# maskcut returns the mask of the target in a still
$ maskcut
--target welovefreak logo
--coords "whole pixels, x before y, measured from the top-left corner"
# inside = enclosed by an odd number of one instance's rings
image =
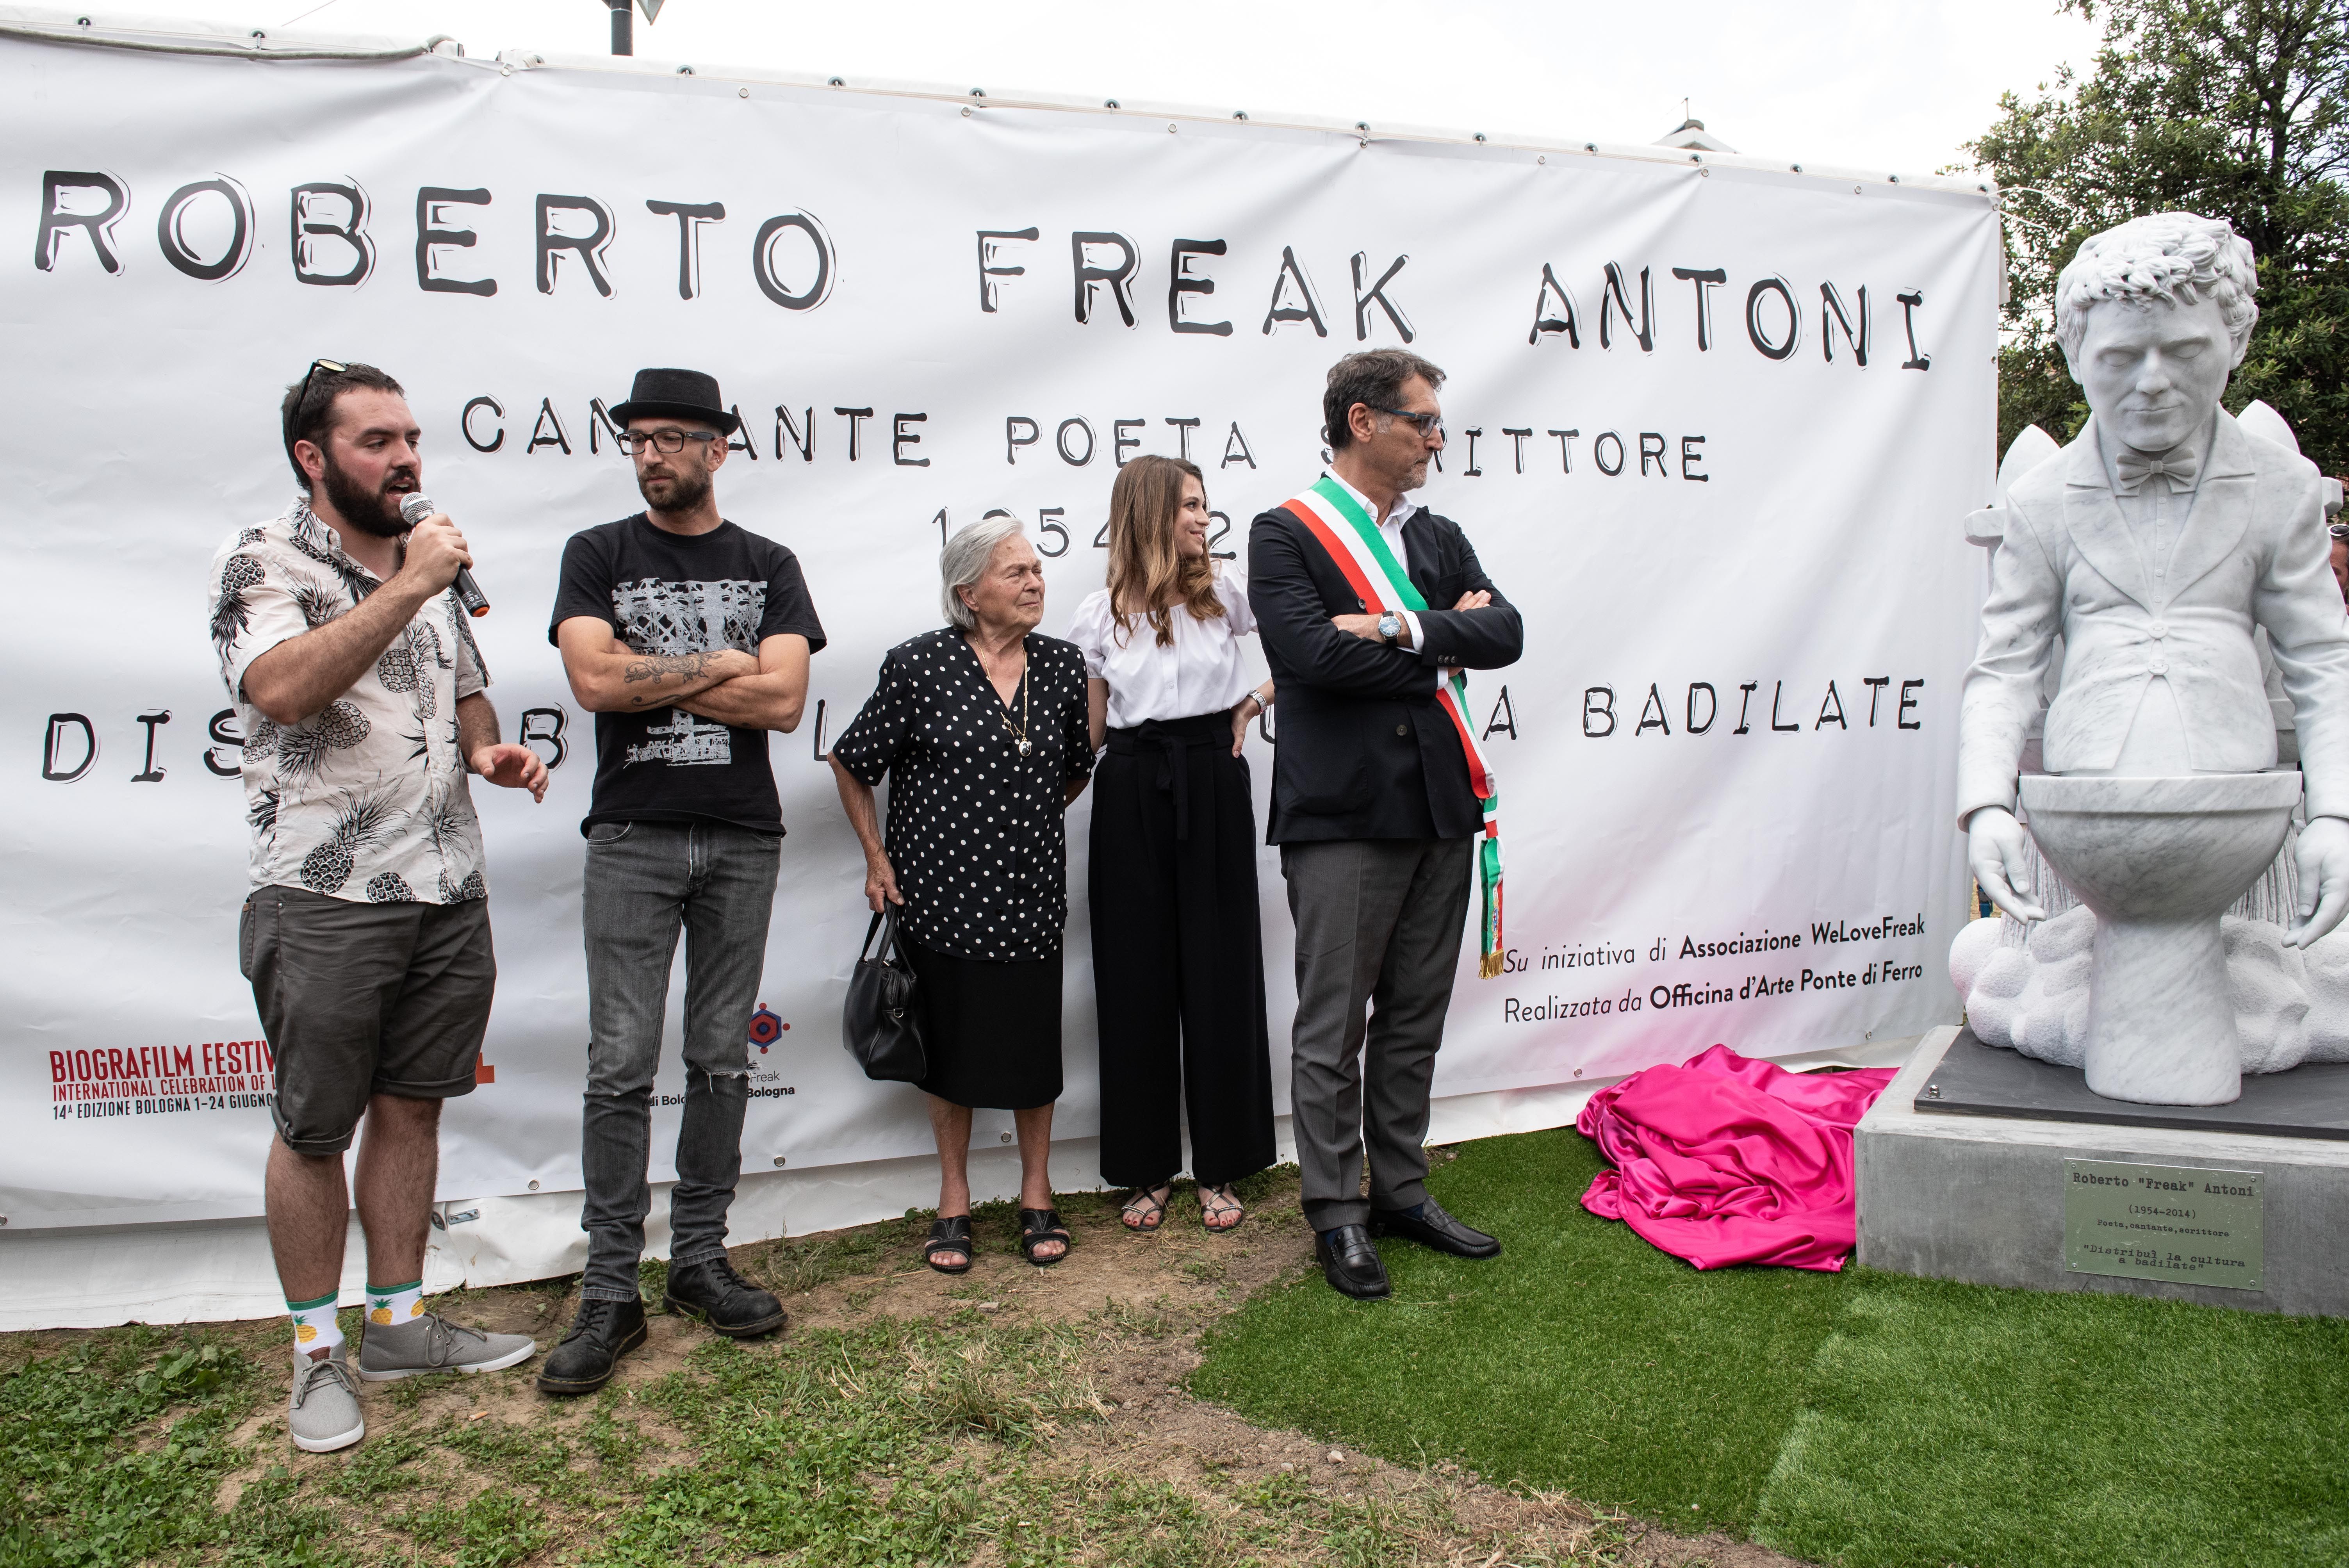
[[[791,1026],[761,1002],[749,1025],[747,1038],[749,1044],[755,1046],[763,1057],[770,1048]]]

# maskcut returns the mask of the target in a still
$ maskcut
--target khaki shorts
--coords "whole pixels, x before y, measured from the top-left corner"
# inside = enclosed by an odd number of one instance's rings
[[[359,903],[286,886],[254,889],[243,905],[240,925],[241,969],[252,984],[262,1025],[274,1058],[276,1088],[273,1114],[278,1134],[292,1150],[315,1157],[347,1150],[372,1095],[441,1099],[471,1092],[494,989],[495,966],[485,899],[440,905],[419,903]]]

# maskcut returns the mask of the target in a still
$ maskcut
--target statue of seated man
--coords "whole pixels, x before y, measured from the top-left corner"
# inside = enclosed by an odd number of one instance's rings
[[[2349,914],[2349,635],[2331,570],[2318,472],[2305,459],[2247,433],[2220,405],[2230,371],[2242,359],[2257,314],[2252,249],[2224,221],[2173,211],[2137,219],[2088,239],[2059,277],[2057,336],[2092,415],[2073,443],[2024,475],[2009,493],[2003,543],[1994,552],[1979,653],[1965,679],[1961,717],[1959,810],[1972,873],[1989,898],[2020,920],[2045,915],[2018,887],[2027,864],[2023,830],[2013,814],[2019,761],[2055,637],[2064,638],[2060,686],[2045,716],[2043,758],[2049,774],[2147,777],[2263,771],[2278,762],[2275,730],[2252,632],[2263,626],[2295,717],[2308,820],[2296,850],[2301,892],[2289,940],[2305,948]]]

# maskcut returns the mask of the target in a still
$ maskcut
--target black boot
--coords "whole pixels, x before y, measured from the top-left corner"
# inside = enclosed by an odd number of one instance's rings
[[[704,1321],[719,1334],[735,1338],[756,1337],[782,1328],[787,1317],[777,1295],[747,1284],[734,1272],[726,1254],[669,1267],[664,1302],[670,1310]]]
[[[643,1344],[647,1334],[642,1302],[586,1299],[582,1302],[571,1330],[545,1360],[537,1381],[542,1391],[564,1395],[585,1394],[599,1388],[612,1377],[619,1358]]]

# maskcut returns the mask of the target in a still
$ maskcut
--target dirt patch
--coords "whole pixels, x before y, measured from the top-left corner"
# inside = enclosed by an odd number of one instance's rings
[[[1299,1474],[1343,1496],[1401,1495],[1431,1490],[1443,1493],[1464,1534],[1474,1541],[1506,1536],[1549,1540],[1562,1549],[1586,1540],[1601,1516],[1568,1497],[1493,1488],[1458,1466],[1399,1467],[1287,1430],[1259,1428],[1222,1408],[1193,1398],[1181,1385],[1201,1361],[1197,1340],[1208,1325],[1267,1285],[1315,1269],[1312,1235],[1298,1206],[1295,1179],[1268,1182],[1240,1229],[1213,1235],[1200,1226],[1194,1194],[1180,1188],[1160,1232],[1140,1235],[1123,1230],[1112,1197],[1065,1199],[1061,1212],[1074,1238],[1067,1258],[1045,1270],[1019,1258],[1013,1219],[980,1213],[973,1270],[959,1277],[941,1276],[913,1262],[888,1274],[823,1285],[788,1300],[797,1325],[843,1328],[873,1311],[916,1317],[966,1306],[996,1316],[1094,1326],[1101,1342],[1086,1365],[1111,1413],[1105,1421],[1071,1431],[1054,1446],[1056,1460],[1164,1481],[1188,1493],[1211,1498],[1249,1481]],[[1615,1561],[1645,1568],[1802,1568],[1794,1559],[1720,1535],[1689,1538],[1633,1525],[1630,1544]],[[1116,1322],[1137,1317],[1174,1330],[1163,1336],[1118,1334]]]
[[[1292,1174],[1253,1182],[1249,1217],[1236,1233],[1206,1233],[1193,1192],[1180,1188],[1159,1233],[1134,1235],[1119,1225],[1115,1198],[1074,1194],[1061,1204],[1073,1245],[1061,1264],[1040,1270],[1020,1257],[1009,1205],[978,1211],[973,1269],[959,1277],[937,1274],[919,1260],[926,1217],[735,1248],[737,1269],[781,1294],[792,1318],[786,1336],[869,1328],[877,1317],[1076,1335],[1086,1402],[1102,1415],[1061,1425],[1036,1459],[1052,1488],[1098,1487],[1104,1476],[1170,1488],[1205,1516],[1236,1518],[1247,1497],[1305,1494],[1387,1522],[1388,1546],[1421,1562],[1497,1568],[1506,1561],[1785,1568],[1792,1560],[1723,1537],[1681,1538],[1555,1495],[1512,1492],[1451,1464],[1397,1466],[1288,1430],[1264,1429],[1183,1391],[1205,1329],[1259,1290],[1315,1266]],[[282,1324],[234,1325],[206,1332],[242,1349],[274,1385],[229,1438],[243,1453],[218,1485],[213,1506],[230,1510],[252,1485],[291,1479],[342,1514],[351,1544],[413,1553],[418,1519],[458,1520],[498,1479],[467,1456],[490,1443],[512,1475],[550,1464],[583,1477],[620,1419],[636,1475],[654,1475],[695,1458],[690,1442],[644,1394],[665,1378],[699,1376],[692,1358],[712,1337],[689,1319],[654,1312],[647,1338],[600,1397],[557,1400],[536,1390],[534,1360],[505,1373],[360,1385],[367,1442],[342,1455],[300,1454],[285,1439]],[[578,1306],[576,1279],[454,1293],[432,1304],[457,1323],[535,1336],[543,1355],[559,1340]],[[564,1558],[609,1525],[613,1493],[575,1519],[564,1518],[542,1559]],[[0,1336],[0,1367],[69,1348],[78,1334]],[[660,1270],[648,1268],[648,1295],[657,1302]]]

